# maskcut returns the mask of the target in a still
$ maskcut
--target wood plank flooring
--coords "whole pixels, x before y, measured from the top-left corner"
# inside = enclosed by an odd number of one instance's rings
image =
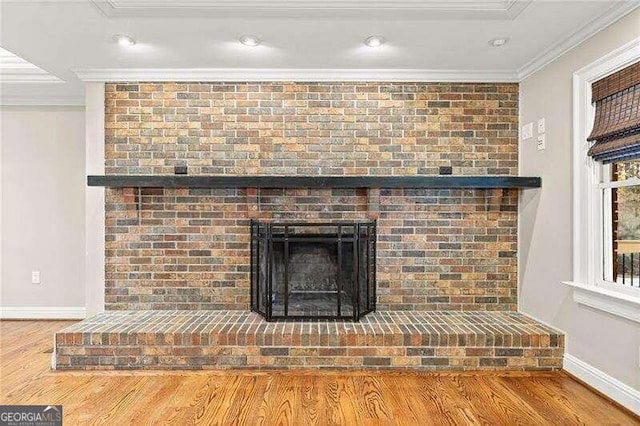
[[[148,424],[293,425],[432,425],[451,424],[532,425],[609,424],[640,425],[640,419],[600,396],[562,372],[519,373],[458,373],[335,371],[284,371],[280,372],[250,371],[146,371],[128,372],[116,371],[56,372],[49,369],[54,332],[72,323],[57,321],[0,321],[0,404],[62,404],[65,424],[144,425]]]

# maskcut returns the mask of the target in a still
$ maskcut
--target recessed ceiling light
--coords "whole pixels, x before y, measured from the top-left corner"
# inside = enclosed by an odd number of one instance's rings
[[[493,39],[488,42],[490,46],[495,47],[501,47],[508,43],[510,39],[506,38],[496,38],[494,39]]]
[[[131,46],[136,44],[136,41],[131,37],[127,35],[117,35],[114,37],[118,44],[122,46]]]
[[[251,35],[242,35],[239,39],[239,40],[243,45],[252,47],[257,46],[261,43],[261,41],[257,36]]]
[[[383,37],[373,35],[375,36],[369,36],[369,37],[365,39],[364,43],[369,47],[378,47],[382,45],[385,41]]]

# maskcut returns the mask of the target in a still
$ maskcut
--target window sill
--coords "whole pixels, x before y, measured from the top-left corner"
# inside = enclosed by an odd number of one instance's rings
[[[640,297],[636,297],[629,295],[609,290],[574,282],[562,282],[573,288],[573,298],[575,302],[594,308],[640,323]]]

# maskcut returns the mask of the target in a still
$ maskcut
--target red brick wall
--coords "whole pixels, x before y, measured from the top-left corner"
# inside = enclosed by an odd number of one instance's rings
[[[174,165],[188,165],[190,174],[356,175],[436,175],[440,166],[451,166],[457,175],[517,175],[518,86],[514,84],[324,83],[230,83],[224,84],[134,83],[106,85],[106,174],[172,174]],[[142,189],[140,201],[135,190],[107,189],[106,257],[107,261],[106,309],[248,309],[249,208],[258,208],[262,219],[367,219],[367,196],[364,190],[261,190],[258,207],[242,188],[222,190],[182,189]],[[381,190],[378,226],[378,310],[482,309],[516,310],[516,267],[517,191],[505,192],[498,206],[489,206],[485,190]]]

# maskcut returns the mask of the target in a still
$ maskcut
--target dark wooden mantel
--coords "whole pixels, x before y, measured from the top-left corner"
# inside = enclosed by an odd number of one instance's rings
[[[476,188],[480,189],[517,188],[524,189],[541,187],[541,177],[503,176],[342,176],[204,176],[170,175],[90,175],[87,180],[89,186],[119,187],[175,188],[235,188],[239,187],[248,188],[442,188]]]

